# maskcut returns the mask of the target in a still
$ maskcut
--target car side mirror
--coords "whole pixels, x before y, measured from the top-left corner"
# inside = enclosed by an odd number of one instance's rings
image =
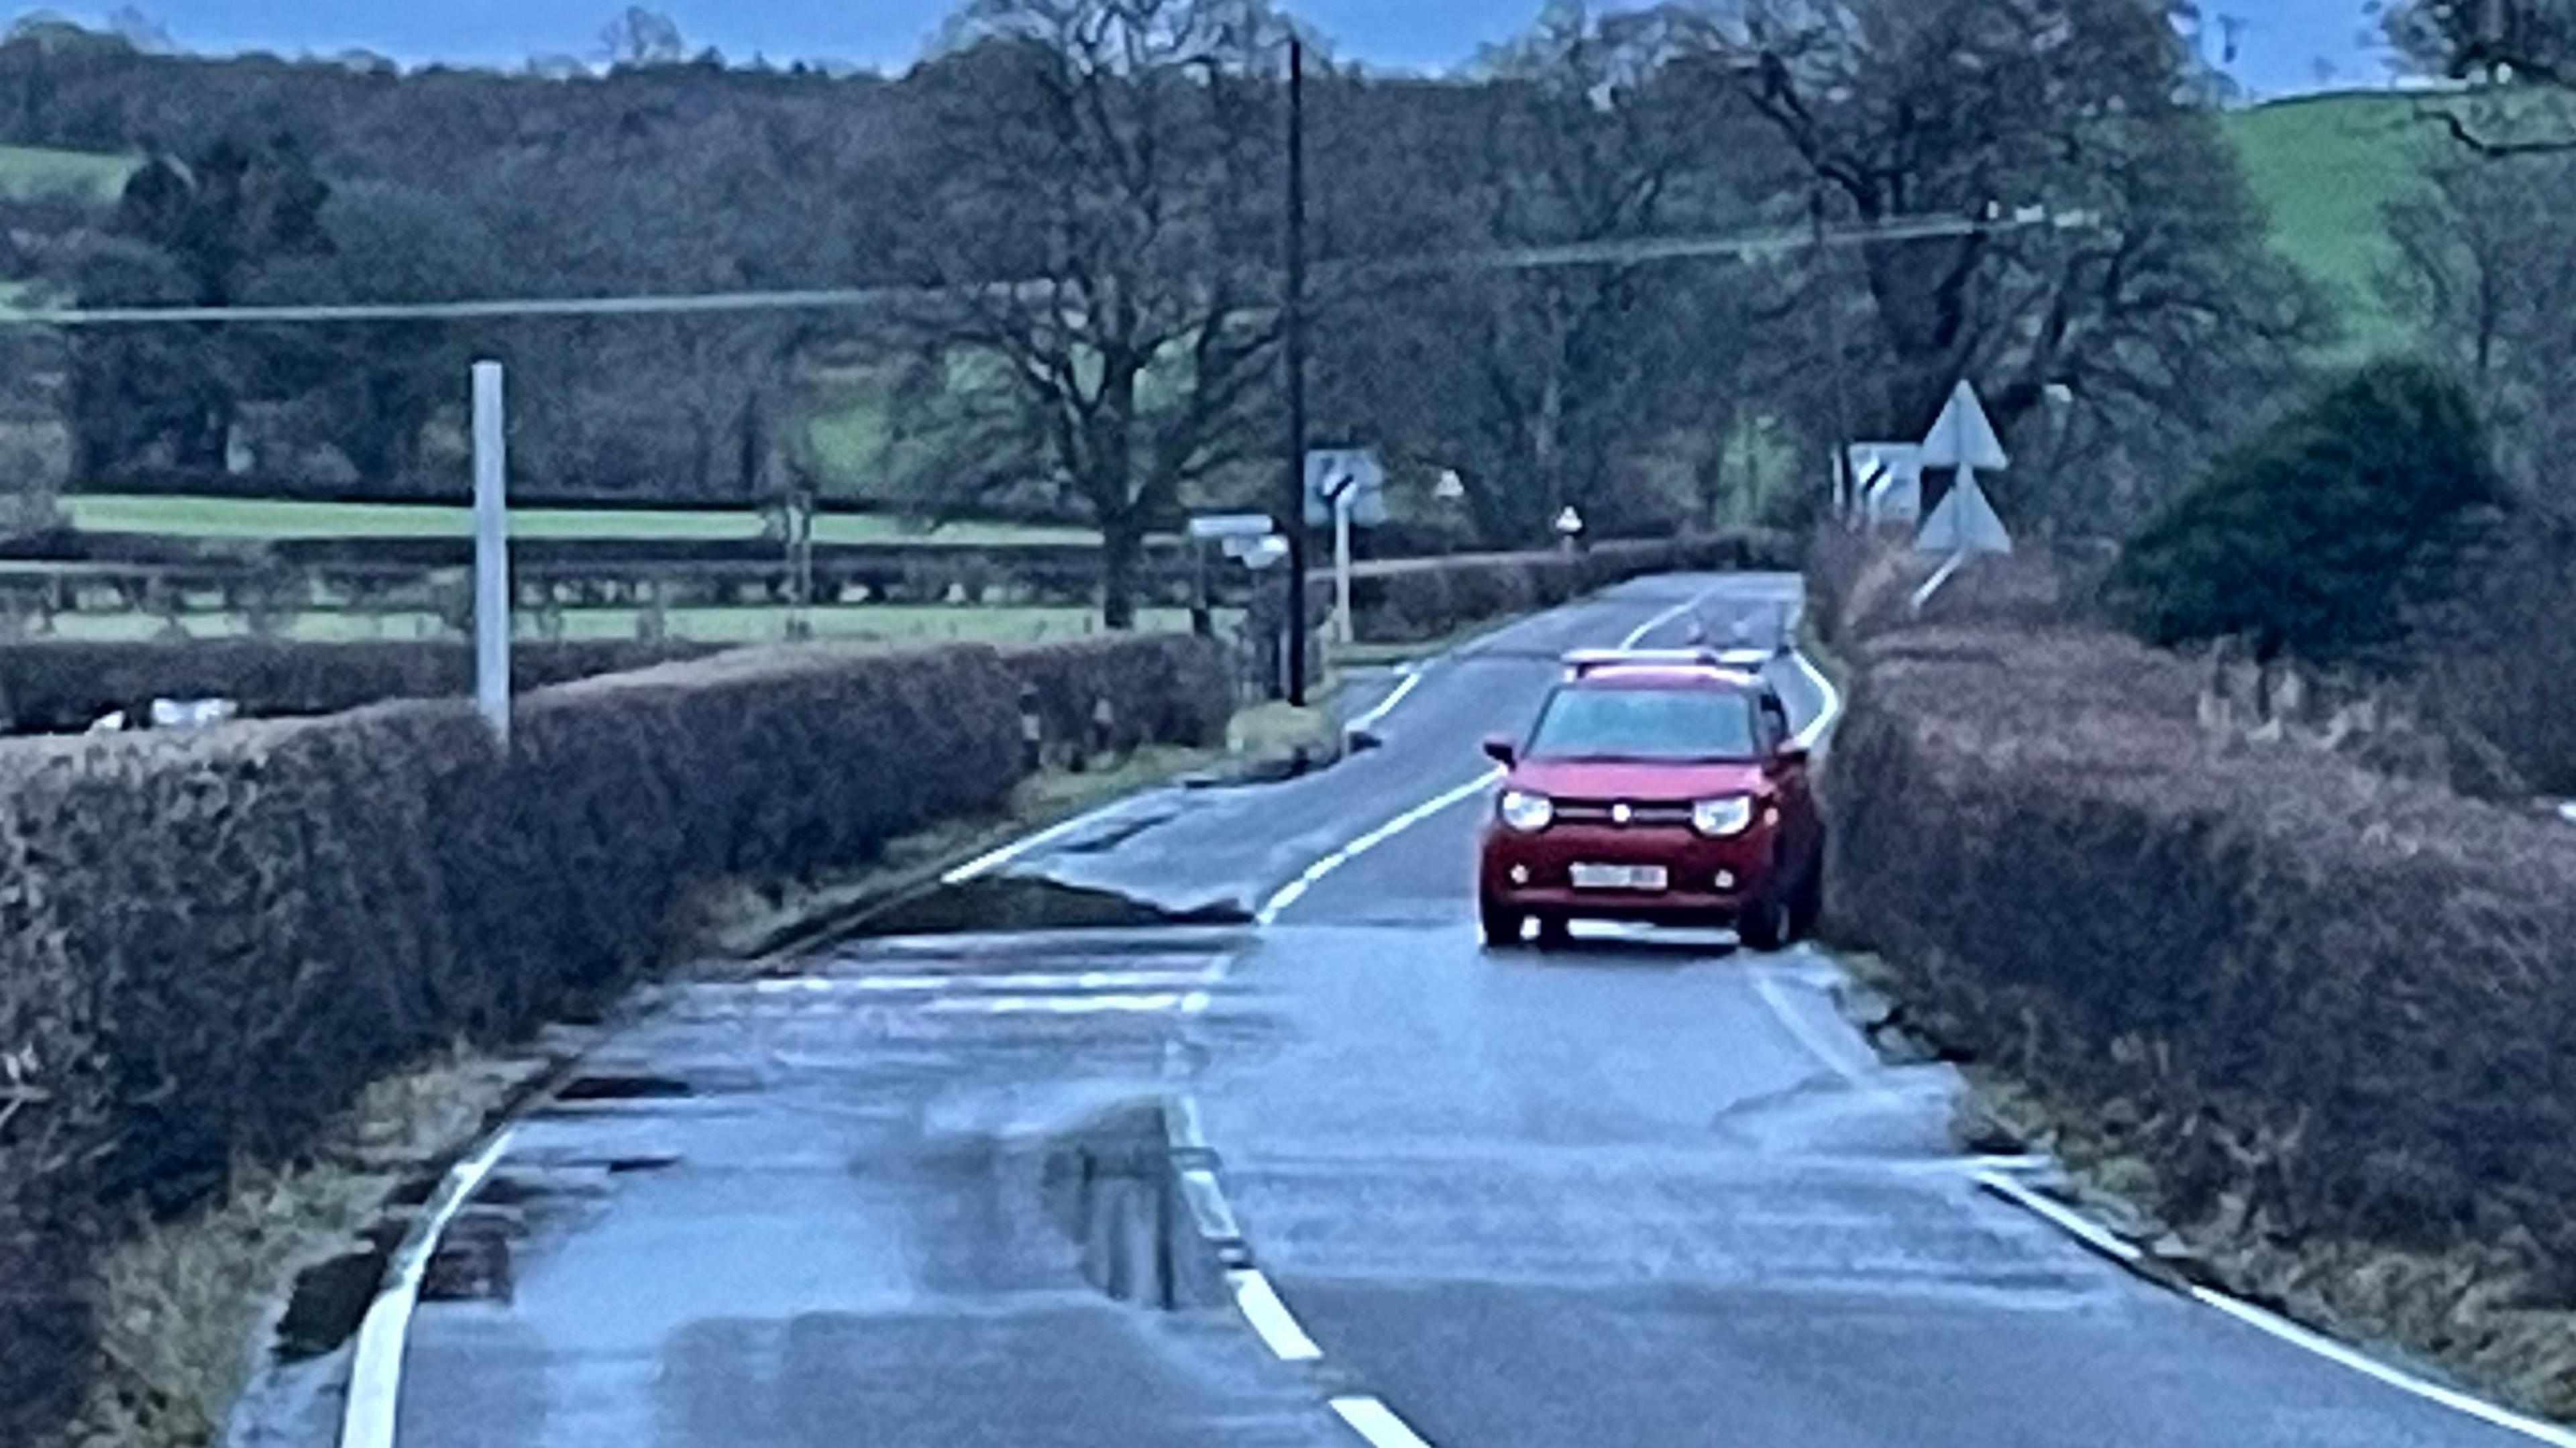
[[[1517,750],[1513,740],[1503,736],[1492,736],[1483,741],[1483,752],[1490,758],[1507,768],[1512,767],[1517,761]]]

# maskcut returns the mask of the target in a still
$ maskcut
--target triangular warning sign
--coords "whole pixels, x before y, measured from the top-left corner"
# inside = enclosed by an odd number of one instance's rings
[[[1917,535],[1916,545],[1919,551],[1953,554],[2008,554],[2013,552],[2012,538],[1970,470],[1966,471],[1935,508]]]
[[[1919,459],[1925,468],[1943,469],[1964,467],[1987,472],[2007,470],[2010,462],[1972,384],[1962,379],[1924,441]]]

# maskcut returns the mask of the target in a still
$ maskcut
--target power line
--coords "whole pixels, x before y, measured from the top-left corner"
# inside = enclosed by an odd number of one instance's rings
[[[817,310],[868,310],[938,299],[943,290],[916,286],[578,297],[520,297],[441,302],[298,304],[283,305],[0,309],[0,327],[110,327],[164,325],[268,325],[693,316]],[[2052,214],[2028,207],[2009,217],[1984,222],[1960,218],[1922,218],[1817,234],[1802,227],[1728,236],[1640,238],[1329,264],[1314,269],[1325,279],[1357,277],[1399,279],[1464,271],[1525,271],[1577,266],[1640,265],[1693,259],[1785,257],[1824,246],[1845,247],[1962,237],[2047,227],[2071,229],[2090,223],[2085,213]],[[1049,293],[1053,283],[996,284],[989,290],[1008,295]]]

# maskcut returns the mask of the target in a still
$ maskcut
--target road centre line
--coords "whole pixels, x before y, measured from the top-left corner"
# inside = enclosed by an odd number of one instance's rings
[[[1666,625],[1691,613],[1720,590],[1713,590],[1696,596],[1655,616],[1629,633],[1618,646],[1624,650],[1638,648],[1644,640]]]
[[[1476,795],[1502,777],[1503,771],[1496,767],[1405,812],[1345,844],[1309,865],[1297,878],[1274,893],[1255,915],[1255,925],[1266,929],[1322,881],[1345,866],[1414,827]]]
[[[1418,669],[1404,672],[1400,682],[1387,698],[1352,721],[1348,728],[1355,730],[1369,729],[1381,722],[1406,700],[1422,683],[1424,676]]]
[[[427,1268],[448,1226],[465,1208],[506,1155],[514,1134],[507,1126],[449,1172],[437,1192],[397,1248],[388,1266],[388,1279],[363,1316],[352,1352],[350,1377],[338,1442],[339,1448],[392,1448],[396,1432],[401,1377],[410,1322]]]
[[[1254,1268],[1241,1268],[1228,1273],[1229,1282],[1242,1315],[1276,1357],[1285,1362],[1314,1362],[1324,1357],[1321,1349],[1295,1320],[1264,1273]]]
[[[1351,1395],[1332,1398],[1329,1403],[1331,1410],[1374,1448],[1431,1448],[1431,1444],[1421,1437],[1380,1399],[1373,1396]]]

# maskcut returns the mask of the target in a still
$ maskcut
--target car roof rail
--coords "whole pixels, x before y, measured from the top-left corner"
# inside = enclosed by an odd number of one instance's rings
[[[1736,671],[1722,654],[1715,649],[1698,648],[1680,650],[1625,649],[1584,649],[1568,653],[1562,660],[1570,678],[1578,680],[1608,669],[1698,669]]]

